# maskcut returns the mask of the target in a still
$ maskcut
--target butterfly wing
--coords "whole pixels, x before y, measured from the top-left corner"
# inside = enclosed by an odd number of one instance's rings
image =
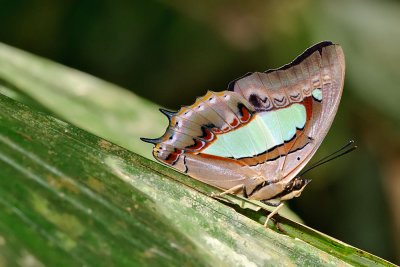
[[[308,49],[290,64],[274,70],[250,73],[230,83],[226,92],[209,92],[190,106],[184,107],[175,113],[163,111],[169,119],[170,123],[166,133],[158,139],[143,139],[156,145],[152,151],[155,158],[201,181],[224,189],[228,189],[241,184],[245,185],[251,193],[263,180],[272,183],[283,180],[290,180],[302,169],[316,151],[329,129],[337,110],[343,88],[344,72],[344,56],[340,46],[327,42],[322,42]]]
[[[268,159],[258,167],[268,177],[291,179],[304,167],[314,154],[328,132],[338,108],[343,88],[345,65],[343,51],[339,45],[335,45],[330,42],[322,42],[308,49],[291,63],[280,68],[262,73],[250,73],[238,80],[231,82],[229,89],[239,94],[250,103],[261,116],[266,116],[269,112],[276,113],[288,110],[288,116],[279,116],[274,120],[273,116],[266,122],[266,127],[275,128],[276,132],[284,137],[284,142],[274,150],[280,155],[272,164],[268,164]],[[291,139],[286,139],[285,133],[291,130],[286,125],[294,125],[305,117],[306,122],[302,128],[298,129],[295,135],[290,134]],[[294,109],[295,105],[299,109]]]

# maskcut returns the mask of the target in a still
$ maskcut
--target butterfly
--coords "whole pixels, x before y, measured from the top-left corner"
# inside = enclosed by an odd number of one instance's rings
[[[153,155],[159,161],[202,182],[224,190],[220,195],[229,194],[241,194],[246,198],[261,201],[266,204],[277,207],[268,215],[266,223],[282,206],[285,201],[299,196],[310,180],[303,178],[299,174],[315,153],[326,135],[336,114],[343,90],[345,63],[343,51],[340,46],[329,41],[323,41],[309,48],[293,61],[279,68],[265,71],[249,73],[229,83],[227,90],[220,92],[208,91],[205,96],[196,99],[193,105],[183,107],[176,112],[159,109],[169,118],[169,125],[164,135],[156,139],[141,138],[145,141],[154,144]]]

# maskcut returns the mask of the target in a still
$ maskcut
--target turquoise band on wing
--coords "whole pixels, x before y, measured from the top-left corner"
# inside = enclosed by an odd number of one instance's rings
[[[263,153],[268,150],[292,139],[296,135],[296,130],[304,128],[307,116],[305,107],[301,104],[295,103],[286,108],[268,112],[264,112],[257,114],[253,120],[248,124],[233,131],[224,134],[218,135],[218,138],[209,146],[202,151],[202,153],[217,156],[238,158],[251,157]],[[249,146],[248,142],[252,142]]]

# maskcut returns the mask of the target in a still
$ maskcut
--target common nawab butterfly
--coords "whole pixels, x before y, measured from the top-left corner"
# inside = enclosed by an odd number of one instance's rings
[[[298,175],[317,150],[329,130],[338,108],[343,88],[345,64],[342,48],[338,45],[326,41],[317,44],[309,48],[292,62],[279,68],[261,72],[248,73],[242,77],[230,82],[226,91],[218,92],[209,91],[205,96],[198,98],[193,105],[182,107],[177,113],[160,109],[169,118],[169,125],[164,135],[156,139],[141,138],[145,141],[154,144],[153,154],[156,159],[196,179],[224,190],[223,194],[242,194],[247,198],[261,201],[269,205],[278,207],[267,217],[266,223],[282,206],[284,201],[299,196],[309,181]]]

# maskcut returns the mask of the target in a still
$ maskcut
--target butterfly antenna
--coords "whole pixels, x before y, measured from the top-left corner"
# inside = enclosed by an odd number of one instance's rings
[[[329,158],[342,151],[346,149],[354,144],[354,140],[350,140],[347,144],[342,147],[334,152],[320,159],[316,162],[313,165],[317,164]]]
[[[299,174],[298,176],[301,176],[315,168],[319,166],[329,162],[333,160],[351,152],[358,148],[356,147],[358,146],[354,145],[354,140],[350,140],[347,144],[334,152],[322,158],[316,162],[311,166],[306,169]]]

